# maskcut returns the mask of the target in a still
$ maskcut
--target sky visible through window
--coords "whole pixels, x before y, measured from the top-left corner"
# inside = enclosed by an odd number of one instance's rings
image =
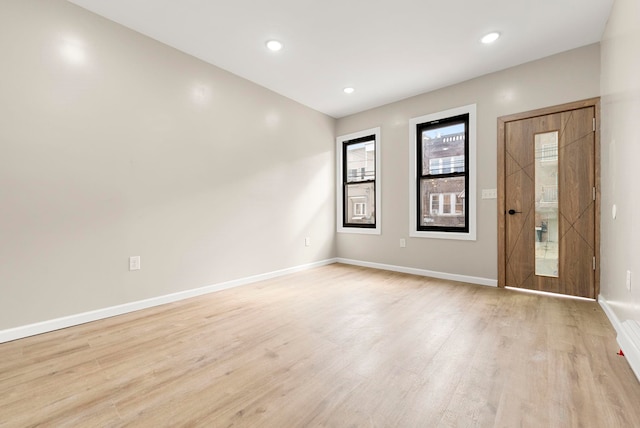
[[[464,132],[465,128],[464,123],[432,129],[423,131],[423,138],[426,137],[433,139],[440,137],[459,133]]]

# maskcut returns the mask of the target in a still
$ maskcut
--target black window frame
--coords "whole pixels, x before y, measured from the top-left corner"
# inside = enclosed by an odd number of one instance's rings
[[[470,229],[469,208],[469,185],[470,181],[469,160],[469,133],[470,113],[465,113],[459,115],[417,124],[416,127],[416,181],[416,230],[424,232],[440,232],[469,233]],[[465,184],[464,213],[465,223],[464,227],[450,226],[426,226],[421,224],[421,220],[424,216],[422,208],[423,206],[421,197],[422,185],[422,180],[429,179],[441,179],[456,178],[464,176]],[[464,124],[464,172],[459,172],[432,174],[424,174],[423,163],[423,147],[422,140],[423,132],[457,124]],[[430,197],[427,205],[431,205]]]
[[[347,219],[348,215],[347,186],[357,184],[364,184],[373,183],[373,206],[375,211],[377,200],[377,196],[376,192],[378,171],[377,164],[377,146],[376,133],[349,140],[342,141],[342,228],[376,229],[377,226],[378,216],[374,210],[374,214],[373,223],[350,223]],[[374,162],[374,175],[373,179],[348,182],[350,172],[347,168],[347,150],[348,146],[371,141],[374,143],[374,151],[375,155]]]

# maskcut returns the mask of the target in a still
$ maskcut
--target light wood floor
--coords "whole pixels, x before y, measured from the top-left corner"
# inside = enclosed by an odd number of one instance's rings
[[[0,345],[0,427],[54,426],[95,427],[107,426],[308,427],[640,427],[640,386],[623,357],[618,356],[614,331],[597,303],[536,295],[336,264],[197,298]]]

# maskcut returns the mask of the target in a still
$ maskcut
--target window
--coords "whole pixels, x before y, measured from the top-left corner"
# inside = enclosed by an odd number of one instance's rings
[[[429,159],[429,169],[431,173],[435,174],[440,173],[450,173],[458,171],[464,171],[464,156],[453,156],[447,157],[433,158]]]
[[[380,194],[378,182],[380,174],[379,169],[380,162],[379,155],[380,128],[375,128],[368,130],[343,136],[337,138],[337,214],[338,232],[380,234]]]
[[[459,216],[464,214],[464,198],[460,198],[456,193],[431,193],[430,196],[431,200],[430,207],[430,211],[431,217],[440,216]]]
[[[557,144],[542,144],[542,148],[541,161],[545,162],[558,161],[558,148]]]
[[[366,209],[367,203],[365,202],[354,202],[353,213],[353,215],[359,217],[357,218],[362,218],[366,217],[367,210]]]
[[[410,236],[417,237],[475,240],[475,104],[410,120],[410,154],[411,158],[410,191]]]

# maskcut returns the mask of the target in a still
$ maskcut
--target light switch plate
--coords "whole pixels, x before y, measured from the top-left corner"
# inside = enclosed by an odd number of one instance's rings
[[[497,199],[497,189],[482,189],[482,199]]]

